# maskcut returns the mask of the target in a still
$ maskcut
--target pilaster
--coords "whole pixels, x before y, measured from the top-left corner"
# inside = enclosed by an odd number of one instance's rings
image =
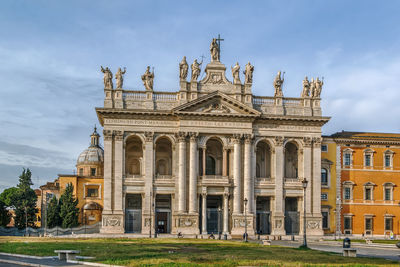
[[[283,203],[284,199],[283,186],[284,181],[283,177],[284,171],[284,157],[283,146],[284,138],[281,136],[276,136],[275,139],[275,149],[274,147],[275,155],[275,169],[274,167],[275,172],[274,177],[275,175],[275,197],[271,223],[272,223],[272,228],[271,235],[285,235],[286,233],[284,227],[284,207]]]
[[[197,186],[198,164],[197,138],[198,134],[196,133],[191,133],[189,134],[190,138],[190,158],[189,179],[189,213],[192,214],[196,214],[198,209],[197,200]]]
[[[310,137],[304,137],[303,140],[303,159],[304,177],[309,182],[307,187],[306,190],[306,212],[307,214],[311,214],[312,210],[312,196],[312,164],[310,164],[312,161],[312,153],[311,149],[312,145],[312,138]]]
[[[239,135],[235,135],[233,136],[234,148],[233,170],[234,189],[234,193],[233,210],[233,214],[240,214],[241,212],[241,136]]]
[[[313,138],[313,168],[312,177],[313,175],[312,184],[312,218],[307,218],[307,233],[311,235],[323,235],[322,223],[321,206],[321,145],[322,137]]]
[[[154,170],[154,136],[153,132],[145,132],[144,155],[144,173],[145,187],[144,200],[142,204],[142,233],[147,235],[150,231],[150,225],[153,233],[154,225],[154,210],[153,206],[154,200],[153,188]]]
[[[179,155],[178,164],[178,213],[182,213],[186,212],[186,139],[187,133],[183,132],[178,132],[176,136],[178,140],[178,151]]]

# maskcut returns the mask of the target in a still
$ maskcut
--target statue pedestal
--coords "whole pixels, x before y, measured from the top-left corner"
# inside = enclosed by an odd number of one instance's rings
[[[174,226],[175,226],[171,232],[172,234],[176,234],[180,233],[183,235],[188,234],[192,235],[196,235],[200,234],[199,225],[199,216],[196,212],[196,214],[178,214],[174,216]]]
[[[277,214],[273,216],[272,217],[272,221],[271,219],[272,227],[271,235],[282,236],[282,235],[286,235],[286,232],[284,226],[284,218],[285,218],[283,214]]]
[[[242,237],[246,230],[246,219],[247,221],[247,230],[248,238],[253,238],[255,237],[254,224],[254,218],[253,214],[247,214],[246,216],[243,214],[233,214],[232,217],[232,226],[231,235],[234,236],[240,236]]]

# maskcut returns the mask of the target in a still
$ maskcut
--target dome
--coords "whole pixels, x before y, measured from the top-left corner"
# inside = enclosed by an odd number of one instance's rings
[[[102,148],[98,146],[90,146],[90,147],[84,150],[79,156],[77,162],[77,164],[92,163],[103,163],[104,159],[104,152]]]
[[[100,147],[99,143],[99,139],[100,135],[97,132],[97,128],[95,127],[93,132],[91,136],[91,145],[80,154],[77,161],[77,165],[81,164],[102,163],[103,163],[104,159],[104,152],[102,148]]]

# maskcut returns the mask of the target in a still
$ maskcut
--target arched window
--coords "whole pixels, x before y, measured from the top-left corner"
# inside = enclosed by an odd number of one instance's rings
[[[323,168],[321,170],[321,185],[328,185],[328,173],[327,169]]]
[[[165,159],[161,159],[157,161],[156,168],[156,174],[163,175],[167,175],[167,163]]]
[[[270,147],[266,142],[262,141],[261,141],[257,144],[256,151],[256,177],[259,178],[270,178],[271,176],[271,152]]]
[[[206,159],[206,175],[216,175],[216,168],[215,159],[213,157],[209,156],[207,156]]]
[[[285,149],[285,178],[298,178],[298,151],[297,147],[293,142],[292,144],[291,142],[286,144]]]
[[[141,169],[141,164],[143,155],[142,142],[140,138],[136,136],[132,136],[127,139],[126,143],[125,156],[125,172],[127,176],[127,177],[135,175],[140,175],[142,174]]]
[[[156,175],[172,175],[172,145],[170,140],[166,137],[160,137],[156,142],[156,153],[155,157],[156,167],[155,172],[156,170]]]

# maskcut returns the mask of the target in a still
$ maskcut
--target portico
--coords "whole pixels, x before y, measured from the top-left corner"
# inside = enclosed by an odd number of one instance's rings
[[[260,234],[285,235],[289,228],[285,226],[289,219],[295,224],[303,219],[301,215],[303,198],[302,179],[307,178],[311,183],[306,192],[308,235],[322,235],[320,200],[320,180],[321,162],[320,158],[321,126],[330,119],[321,115],[320,98],[308,95],[298,98],[287,98],[279,94],[273,97],[261,97],[252,95],[252,65],[246,65],[245,82],[241,85],[238,73],[234,73],[234,82],[230,82],[225,75],[226,67],[219,60],[219,56],[214,55],[205,69],[205,79],[187,81],[185,71],[180,70],[180,89],[176,92],[157,92],[149,88],[145,91],[135,91],[105,88],[104,107],[96,109],[100,121],[104,128],[104,188],[103,232],[122,233],[130,231],[145,234],[152,232],[190,235],[211,234],[226,234],[230,236],[242,236],[246,223],[249,237]],[[220,53],[214,47],[212,53]],[[136,226],[132,225],[136,216]],[[231,71],[236,72],[238,65]],[[249,200],[244,206],[244,199]]]

